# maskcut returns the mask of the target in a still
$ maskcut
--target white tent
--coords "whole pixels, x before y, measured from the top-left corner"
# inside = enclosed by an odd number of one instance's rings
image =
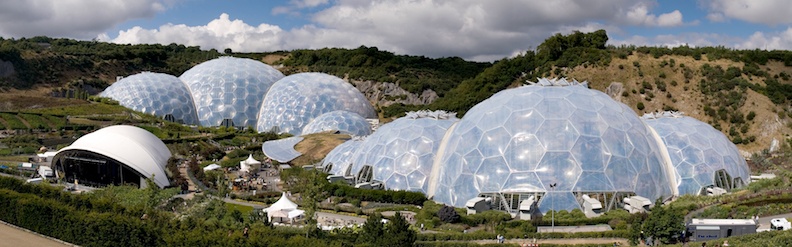
[[[271,223],[273,217],[281,219],[279,220],[287,219],[292,220],[303,215],[305,211],[297,209],[297,204],[289,200],[284,191],[281,198],[269,207],[262,210],[267,213],[267,217]]]
[[[215,170],[221,168],[221,166],[216,164],[211,164],[203,168],[204,172],[205,171]]]
[[[260,169],[262,163],[259,161],[253,158],[251,153],[251,155],[245,160],[240,162],[240,170],[243,171],[250,172],[254,172]]]

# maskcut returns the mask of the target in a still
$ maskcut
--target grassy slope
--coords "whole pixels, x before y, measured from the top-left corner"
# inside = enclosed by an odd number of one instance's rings
[[[744,64],[723,59],[709,62],[706,58],[695,60],[691,57],[673,56],[663,56],[659,58],[644,54],[633,54],[624,59],[614,58],[608,67],[580,66],[569,69],[564,73],[567,77],[576,79],[581,81],[588,80],[591,87],[604,92],[607,87],[613,82],[620,82],[624,84],[624,90],[630,92],[627,97],[616,96],[640,115],[650,112],[661,110],[667,105],[684,112],[688,116],[707,122],[712,121],[711,117],[705,115],[703,111],[704,103],[704,97],[699,88],[698,83],[703,77],[698,69],[705,64],[719,65],[725,69],[730,66],[742,68]],[[788,126],[790,122],[790,117],[780,118],[778,112],[784,112],[783,106],[777,106],[770,101],[768,97],[748,89],[745,104],[738,110],[747,115],[750,110],[756,112],[756,118],[751,122],[749,131],[745,134],[757,136],[756,142],[737,145],[741,150],[753,153],[769,147],[773,139],[784,141],[792,132]],[[661,92],[655,87],[650,91],[656,95],[650,102],[646,100],[646,94],[632,94],[632,90],[642,88],[641,84],[644,80],[653,84],[656,79],[666,81],[667,91],[672,97],[668,98],[665,92]],[[770,62],[760,68],[773,75],[783,72],[792,73],[792,69],[778,62]],[[685,83],[685,79],[680,64],[684,64],[695,72],[689,83]],[[763,85],[764,78],[742,76],[751,83]],[[659,63],[673,59],[677,62],[675,67],[666,66],[661,68]],[[639,76],[638,69],[634,66],[634,62],[639,62],[644,77]],[[722,122],[722,132],[726,133],[730,125],[726,122]],[[641,110],[636,109],[638,102],[643,102],[645,109]],[[665,79],[659,77],[660,73],[667,75]],[[679,82],[675,86],[671,85],[672,80]]]

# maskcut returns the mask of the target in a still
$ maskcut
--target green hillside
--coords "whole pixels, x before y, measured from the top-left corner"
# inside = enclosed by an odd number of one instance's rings
[[[118,76],[125,76],[143,71],[151,71],[179,75],[196,64],[224,55],[251,58],[275,65],[286,74],[302,72],[324,72],[348,79],[395,83],[409,92],[419,94],[425,90],[435,91],[441,97],[428,105],[409,105],[395,104],[379,109],[384,118],[396,117],[409,110],[432,109],[458,112],[460,117],[473,106],[501,90],[523,84],[538,77],[566,77],[579,80],[588,80],[590,87],[603,91],[614,82],[623,84],[622,90],[613,97],[631,107],[639,114],[660,110],[678,110],[709,123],[726,134],[745,151],[755,152],[768,148],[773,138],[784,143],[792,132],[790,127],[792,91],[792,51],[736,50],[723,47],[665,47],[607,46],[607,33],[601,30],[590,33],[575,32],[570,35],[552,35],[535,50],[491,63],[469,62],[459,58],[430,58],[419,56],[398,55],[372,47],[361,46],[355,49],[328,48],[316,50],[281,51],[262,53],[232,53],[229,49],[223,54],[215,50],[204,51],[199,48],[180,45],[122,45],[98,42],[40,37],[25,39],[0,39],[0,60],[11,63],[15,73],[0,75],[0,87],[12,97],[0,97],[0,110],[12,112],[29,109],[49,109],[61,105],[84,104],[86,98],[108,86]],[[48,117],[9,117],[3,116],[3,128],[13,129],[62,126],[64,121]],[[78,100],[50,100],[52,94]]]

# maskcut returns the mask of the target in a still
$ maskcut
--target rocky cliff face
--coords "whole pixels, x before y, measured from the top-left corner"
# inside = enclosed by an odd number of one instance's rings
[[[407,105],[425,105],[431,103],[439,97],[433,90],[425,90],[420,95],[411,93],[403,89],[398,84],[387,82],[381,82],[353,80],[349,80],[349,82],[365,95],[372,103],[380,107],[388,106],[395,103],[401,103]]]

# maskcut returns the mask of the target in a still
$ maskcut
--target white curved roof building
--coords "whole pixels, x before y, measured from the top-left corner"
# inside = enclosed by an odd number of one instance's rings
[[[58,151],[53,160],[53,166],[56,171],[63,172],[66,180],[72,182],[76,179],[78,183],[97,186],[128,184],[134,184],[145,185],[144,180],[150,177],[161,188],[170,184],[164,170],[171,153],[162,141],[148,131],[134,126],[122,125],[116,125],[103,128],[83,136],[70,145]]]

